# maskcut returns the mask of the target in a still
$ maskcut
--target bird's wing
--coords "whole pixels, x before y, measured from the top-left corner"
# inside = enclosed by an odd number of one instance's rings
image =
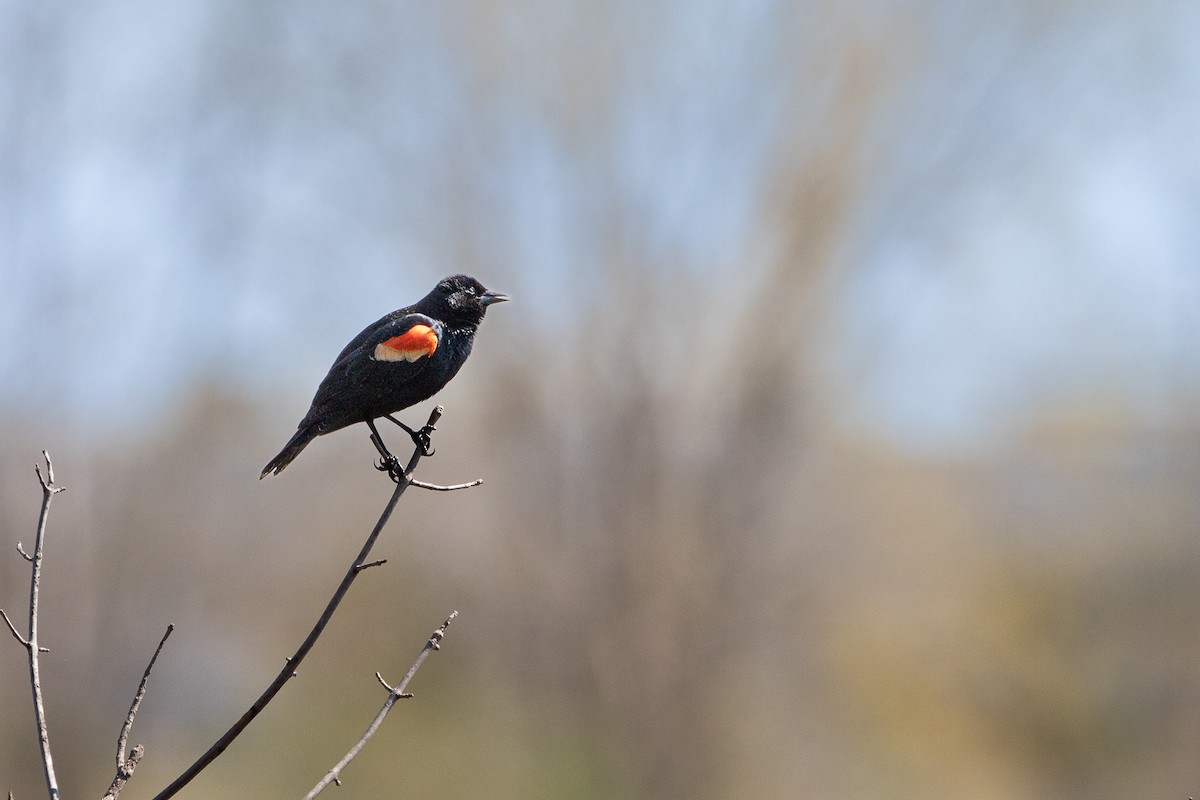
[[[346,346],[335,361],[331,373],[353,362],[371,361],[418,365],[418,370],[436,350],[440,340],[442,325],[424,314],[411,313],[383,318],[362,332]]]
[[[442,324],[422,314],[405,314],[390,319],[386,317],[357,336],[343,352],[320,384],[306,419],[324,420],[329,430],[348,423],[340,419],[344,414],[349,421],[361,407],[371,408],[380,398],[424,372],[439,344],[443,329]]]
[[[397,320],[375,336],[369,337],[365,344],[368,357],[375,361],[390,362],[424,363],[438,348],[440,337],[440,325],[430,318],[419,314],[410,314]]]

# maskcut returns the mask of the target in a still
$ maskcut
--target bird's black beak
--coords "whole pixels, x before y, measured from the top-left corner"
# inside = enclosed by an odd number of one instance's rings
[[[503,293],[494,291],[488,291],[479,297],[479,302],[486,307],[491,304],[510,300],[509,296]]]

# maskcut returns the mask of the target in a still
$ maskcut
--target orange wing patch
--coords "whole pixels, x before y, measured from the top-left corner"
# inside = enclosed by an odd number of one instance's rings
[[[383,342],[376,346],[373,355],[375,360],[384,361],[401,361],[414,362],[435,352],[438,344],[438,337],[435,331],[430,327],[422,324],[417,324],[404,333]]]

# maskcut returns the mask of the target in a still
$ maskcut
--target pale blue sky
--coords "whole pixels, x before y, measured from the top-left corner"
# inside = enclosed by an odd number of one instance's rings
[[[785,31],[775,24],[781,4],[620,4],[617,36],[594,40],[562,9],[526,28],[517,5],[493,54],[463,34],[463,19],[421,5],[183,2],[0,4],[7,24],[0,35],[0,309],[0,403],[27,415],[63,413],[90,429],[156,416],[196,380],[221,379],[254,391],[307,393],[348,334],[466,264],[518,296],[524,313],[552,331],[577,317],[608,269],[599,207],[615,206],[648,260],[683,262],[687,280],[714,283],[744,265],[753,251],[756,207],[786,110],[821,109],[820,83],[800,91],[790,70],[846,30],[869,46],[900,25],[919,43],[896,59],[912,71],[868,122],[868,152],[880,154],[836,256],[854,276],[838,290],[839,324],[823,362],[846,398],[847,424],[925,446],[955,446],[1001,436],[1038,408],[1088,396],[1117,397],[1153,424],[1192,406],[1200,385],[1200,285],[1195,218],[1200,207],[1200,11],[1191,3],[1124,4],[856,3],[834,11],[816,4]],[[601,53],[631,54],[570,139],[544,122],[565,63],[542,62],[564,31]],[[518,63],[527,85],[483,95],[465,61],[492,57]],[[262,358],[263,343],[285,335],[296,358]],[[457,239],[465,223],[478,240]]]

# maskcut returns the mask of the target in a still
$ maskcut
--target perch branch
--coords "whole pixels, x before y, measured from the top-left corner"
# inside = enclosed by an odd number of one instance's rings
[[[450,623],[456,618],[459,612],[453,611],[436,631],[430,636],[422,650],[401,681],[396,687],[390,687],[377,671],[376,678],[389,692],[387,698],[361,738],[347,753],[314,787],[303,800],[312,800],[333,782],[340,786],[340,773],[358,754],[378,729],[396,701],[413,696],[404,692],[407,686],[417,671],[431,652],[440,649],[440,644]]]
[[[28,555],[18,544],[18,550],[31,564],[28,635],[23,636],[18,632],[6,613],[0,610],[10,631],[27,651],[31,685],[39,744],[45,779],[51,800],[57,800],[61,797],[50,748],[42,689],[40,679],[39,654],[48,651],[38,644],[38,625],[40,586],[44,538],[47,526],[49,508],[54,495],[66,488],[55,485],[52,462],[47,452],[42,450],[46,465],[46,475],[42,473],[40,466],[35,466],[35,472],[43,491],[43,497],[37,525],[33,555]]]
[[[295,674],[295,670],[315,644],[357,576],[364,570],[369,555],[377,539],[411,480],[411,476],[424,453],[424,449],[418,446],[401,474],[392,474],[396,487],[379,519],[313,628],[294,654],[287,659],[284,667],[263,693],[237,721],[195,762],[169,785],[155,796],[154,800],[165,800],[173,796],[220,755],[278,693]],[[430,415],[427,427],[431,429],[441,417],[444,408],[436,406]]]

